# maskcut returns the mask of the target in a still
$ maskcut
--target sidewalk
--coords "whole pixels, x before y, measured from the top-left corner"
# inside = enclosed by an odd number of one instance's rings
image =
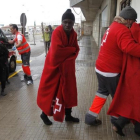
[[[94,41],[90,36],[84,36],[81,41],[79,41],[80,48],[80,52],[78,57],[76,61],[76,71],[78,94],[78,106],[73,109],[72,115],[80,119],[80,123],[75,124],[73,123],[66,123],[65,121],[62,123],[56,122],[50,117],[54,125],[48,126],[44,125],[44,124],[40,118],[41,111],[38,107],[36,103],[36,99],[38,87],[45,59],[45,52],[35,57],[31,63],[31,69],[34,81],[34,83],[32,86],[28,86],[24,83],[21,83],[19,79],[20,75],[22,75],[22,71],[16,76],[10,79],[11,84],[7,86],[8,95],[4,97],[0,96],[0,140],[140,140],[140,137],[136,136],[134,133],[132,124],[128,125],[124,130],[126,137],[119,137],[116,133],[112,131],[112,126],[110,122],[110,117],[106,113],[109,107],[110,102],[112,98],[109,97],[101,112],[98,118],[102,120],[102,125],[96,127],[92,126],[89,126],[84,123],[86,113],[91,105],[93,99],[95,95],[97,88],[97,81],[94,69],[95,65],[95,61],[97,57],[99,50]]]

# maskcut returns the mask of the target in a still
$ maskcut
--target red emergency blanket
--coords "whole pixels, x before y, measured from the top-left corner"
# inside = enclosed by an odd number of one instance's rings
[[[108,111],[108,114],[114,116],[121,116],[140,122],[140,58],[134,57],[130,55],[126,54],[124,54],[123,57],[123,66],[120,78],[116,92],[112,102]],[[134,22],[131,28],[132,35],[135,40],[135,41],[140,43],[140,25],[135,23]]]
[[[77,106],[77,89],[76,85],[75,68],[75,60],[77,56],[79,51],[79,47],[77,43],[77,36],[76,31],[72,30],[70,35],[69,40],[66,34],[63,29],[62,25],[61,25],[54,30],[52,35],[51,44],[49,51],[46,58],[45,63],[38,90],[37,103],[38,105],[45,114],[49,116],[53,116],[54,120],[62,122],[64,118],[65,112],[65,108],[70,108],[76,106]]]

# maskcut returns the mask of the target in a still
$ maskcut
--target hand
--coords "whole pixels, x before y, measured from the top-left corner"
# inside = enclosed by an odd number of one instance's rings
[[[7,41],[11,44],[13,44],[15,42],[12,40]]]

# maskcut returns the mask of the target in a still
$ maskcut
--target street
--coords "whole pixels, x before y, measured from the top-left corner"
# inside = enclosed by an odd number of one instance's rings
[[[44,66],[45,56],[43,42],[37,41],[35,45],[31,45],[31,52],[32,50],[31,59],[31,72],[33,77],[34,85],[27,86],[25,82],[21,82],[21,78],[23,74],[21,64],[18,64],[16,71],[20,71],[17,74],[9,79],[10,83],[9,85],[6,85],[6,90],[4,91],[8,94],[5,96],[0,96],[0,140],[139,140],[139,137],[135,135],[132,124],[130,124],[124,129],[126,136],[123,138],[119,136],[112,130],[112,126],[110,120],[110,116],[107,115],[107,111],[111,100],[110,96],[107,101],[99,115],[99,119],[103,120],[102,121],[102,125],[96,127],[94,126],[89,126],[85,124],[85,115],[91,105],[93,99],[95,95],[97,88],[97,81],[94,69],[95,65],[95,61],[97,57],[99,49],[96,47],[95,43],[90,36],[86,36],[79,42],[80,48],[80,52],[76,62],[76,73],[78,93],[78,106],[73,108],[72,115],[80,119],[80,123],[67,123],[64,121],[63,123],[55,122],[51,116],[50,118],[53,123],[54,124],[50,126],[46,126],[40,118],[41,111],[36,104],[36,100],[38,88],[42,71]],[[32,42],[29,42],[30,45]]]

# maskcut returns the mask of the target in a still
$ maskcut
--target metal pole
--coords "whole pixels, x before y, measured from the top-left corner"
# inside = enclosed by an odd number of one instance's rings
[[[33,28],[33,36],[34,44],[29,44],[32,45],[36,45],[35,42],[34,30]]]
[[[44,47],[47,54],[47,47],[45,42],[44,29],[43,23],[42,21],[41,25],[43,37]]]

